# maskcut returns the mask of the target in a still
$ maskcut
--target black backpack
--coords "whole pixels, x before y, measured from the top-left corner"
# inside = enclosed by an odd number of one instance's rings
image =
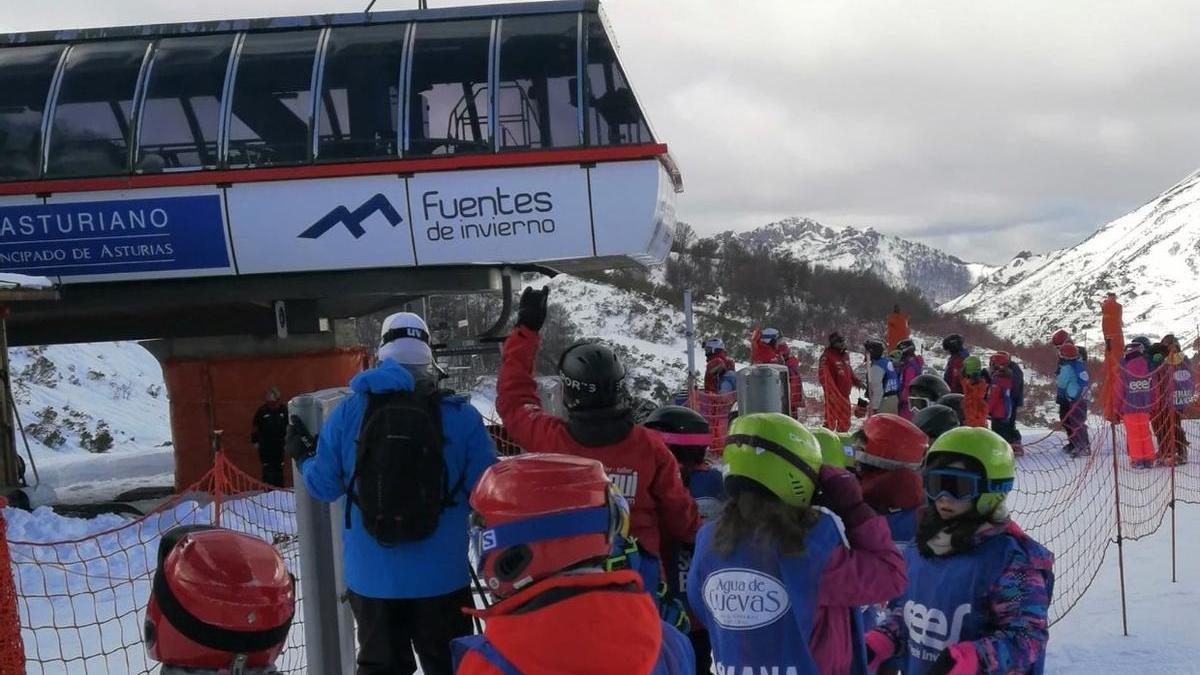
[[[465,467],[452,488],[443,453],[444,441],[441,416],[442,392],[429,388],[421,391],[402,391],[380,394],[369,394],[357,443],[355,468],[347,491],[346,528],[351,526],[350,508],[355,505],[360,509],[364,528],[380,545],[389,546],[425,539],[434,532],[444,508],[455,505],[453,499],[462,489],[466,476]]]

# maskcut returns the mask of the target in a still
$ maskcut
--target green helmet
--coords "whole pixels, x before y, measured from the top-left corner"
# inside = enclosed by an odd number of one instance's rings
[[[853,456],[847,455],[845,448],[849,445],[841,436],[824,427],[818,427],[810,430],[818,443],[822,454],[823,464],[841,468],[850,468],[854,462]]]
[[[1010,444],[993,431],[984,428],[960,427],[946,432],[937,438],[929,449],[926,458],[927,465],[937,460],[939,456],[960,455],[974,459],[984,468],[985,480],[976,507],[980,515],[989,516],[1005,502],[1007,493],[1013,489],[1015,478],[1014,456]]]
[[[745,478],[759,484],[790,506],[808,506],[817,488],[819,471],[822,464],[822,451],[817,439],[795,419],[780,413],[756,413],[739,417],[730,426],[724,451],[727,486],[730,479]]]
[[[964,360],[963,371],[968,375],[974,375],[982,371],[982,360],[977,356],[969,356]]]

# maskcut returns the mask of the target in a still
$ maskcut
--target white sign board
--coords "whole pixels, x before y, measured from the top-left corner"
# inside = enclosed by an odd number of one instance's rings
[[[238,184],[226,189],[226,193],[237,265],[240,274],[249,274],[385,267],[406,267],[414,264],[405,181],[393,175]]]
[[[593,255],[592,235],[586,170],[576,166],[560,166],[420,174],[410,179],[412,223],[418,265],[465,263],[530,262],[586,257]]]

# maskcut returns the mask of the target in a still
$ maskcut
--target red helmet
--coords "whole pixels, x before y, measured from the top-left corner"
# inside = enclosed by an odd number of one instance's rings
[[[992,355],[989,360],[989,364],[992,369],[1008,368],[1011,363],[1011,356],[1006,352],[1001,351]]]
[[[884,413],[874,415],[867,419],[862,430],[866,438],[866,446],[858,452],[856,458],[861,464],[887,470],[904,469],[920,469],[928,445],[929,439],[921,429],[898,415]]]
[[[628,535],[629,510],[627,502],[612,485],[599,461],[568,455],[539,453],[517,456],[495,464],[484,473],[471,495],[472,517],[471,545],[481,579],[496,597],[507,597],[529,585],[586,562],[605,559],[612,550],[616,537]]]
[[[145,643],[150,657],[166,665],[192,669],[228,669],[241,654],[246,656],[245,667],[255,668],[272,666],[283,649],[294,616],[296,596],[294,582],[279,553],[270,544],[254,536],[205,525],[176,527],[160,539],[158,564],[145,619]]]
[[[1059,347],[1059,354],[1062,359],[1071,360],[1075,360],[1080,357],[1080,353],[1078,347],[1070,342]]]
[[[1051,344],[1056,347],[1060,347],[1070,342],[1070,335],[1066,330],[1060,329],[1054,333],[1051,339]]]

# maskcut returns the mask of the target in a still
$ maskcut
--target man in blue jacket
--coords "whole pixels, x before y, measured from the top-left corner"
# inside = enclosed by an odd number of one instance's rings
[[[423,538],[383,546],[364,527],[360,502],[342,504],[350,512],[344,537],[344,570],[358,633],[357,675],[415,673],[414,649],[426,675],[451,675],[450,640],[472,633],[471,620],[460,610],[473,604],[468,580],[468,496],[485,470],[496,461],[495,447],[483,424],[480,414],[461,396],[443,395],[440,399],[442,450],[450,494],[432,532]],[[336,407],[322,427],[315,444],[301,438],[306,432],[295,418],[289,434],[288,452],[297,462],[307,488],[315,498],[328,502],[345,498],[353,487],[360,434],[370,395],[415,390],[420,382],[428,386],[437,382],[426,324],[412,313],[396,313],[385,319],[377,366],[356,375],[349,384],[353,394]]]

